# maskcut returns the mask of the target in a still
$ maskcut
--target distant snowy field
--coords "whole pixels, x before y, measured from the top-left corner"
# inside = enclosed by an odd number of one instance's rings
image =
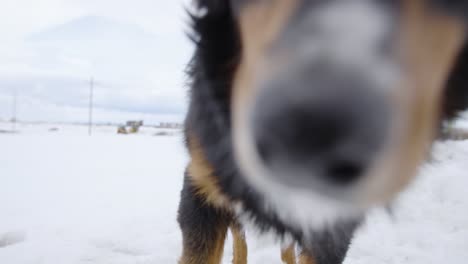
[[[181,249],[181,237],[176,221],[176,213],[184,168],[188,158],[182,145],[182,138],[177,130],[174,136],[153,136],[161,130],[144,127],[140,135],[117,135],[115,127],[96,127],[92,137],[87,136],[87,128],[81,126],[38,124],[19,126],[20,133],[12,134],[0,133],[0,264],[143,264],[176,263]],[[403,263],[422,264],[468,264],[468,141],[438,143],[435,148],[432,163],[422,167],[421,175],[396,203],[392,217],[380,210],[375,210],[358,233],[349,253],[346,264],[399,264]],[[270,237],[254,238],[255,234],[251,232],[249,238],[249,263],[281,263],[279,256],[279,247]],[[232,244],[228,241],[225,252],[224,263],[230,263]],[[0,130],[9,130],[10,124],[0,123]],[[59,128],[53,133],[50,128]]]

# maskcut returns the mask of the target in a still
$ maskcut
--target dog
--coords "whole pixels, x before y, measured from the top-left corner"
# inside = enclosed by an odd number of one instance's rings
[[[343,262],[354,233],[370,208],[390,205],[395,196],[415,177],[418,167],[426,158],[444,120],[452,119],[468,106],[468,44],[466,40],[468,17],[468,1],[415,0],[195,0],[195,10],[190,12],[194,30],[190,36],[197,47],[188,68],[190,80],[190,102],[185,124],[185,139],[190,158],[185,174],[178,214],[178,221],[182,232],[183,248],[179,264],[217,264],[221,262],[227,231],[231,230],[234,243],[233,264],[247,264],[247,252],[243,224],[247,221],[260,231],[274,233],[285,242],[281,254],[282,262],[289,264],[338,264]],[[296,257],[295,244],[299,249]]]

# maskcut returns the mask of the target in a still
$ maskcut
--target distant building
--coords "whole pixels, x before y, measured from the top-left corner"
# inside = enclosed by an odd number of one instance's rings
[[[127,121],[126,124],[126,126],[131,127],[140,127],[144,125],[144,124],[143,120],[136,121],[130,120],[132,121]]]
[[[166,128],[175,129],[179,129],[183,128],[183,125],[181,123],[169,122],[161,122],[159,126],[159,128]]]

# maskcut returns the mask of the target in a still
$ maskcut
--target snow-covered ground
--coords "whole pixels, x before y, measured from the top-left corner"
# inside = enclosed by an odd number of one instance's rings
[[[15,125],[7,122],[0,122],[0,134],[8,134],[12,132],[24,135],[40,135],[55,134],[72,136],[75,135],[79,136],[88,135],[89,131],[88,126],[76,124],[77,125],[69,124],[43,123],[19,123]],[[161,133],[166,134],[175,135],[182,134],[180,129],[159,128],[148,126],[144,126],[140,128],[138,136],[144,135],[157,136]],[[117,134],[118,126],[116,125],[101,125],[97,126],[93,126],[91,131],[93,135],[108,135]]]
[[[140,135],[116,135],[116,127],[98,127],[92,137],[87,137],[87,127],[43,124],[39,125],[21,125],[17,134],[0,134],[0,264],[143,264],[176,263],[180,250],[181,236],[175,219],[183,172],[187,159],[180,134],[173,136],[155,136],[155,129],[145,128]],[[396,203],[392,217],[380,210],[375,210],[358,233],[349,253],[346,264],[398,264],[402,263],[421,264],[468,264],[468,141],[437,143],[431,164],[423,166],[420,176]],[[249,263],[281,263],[279,256],[279,246],[269,238],[255,238],[255,234],[249,233]],[[224,262],[229,263],[232,244],[227,241]],[[7,129],[6,124],[0,124],[0,130]],[[59,129],[54,132],[48,131],[54,127]]]

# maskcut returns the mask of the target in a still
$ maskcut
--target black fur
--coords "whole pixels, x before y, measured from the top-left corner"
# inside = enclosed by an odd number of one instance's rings
[[[204,201],[204,198],[199,196],[196,190],[192,185],[188,176],[186,174],[184,181],[183,189],[181,193],[181,201],[179,209],[178,221],[183,234],[184,249],[192,252],[193,254],[195,251],[200,259],[207,258],[211,252],[215,247],[216,240],[221,236],[221,237],[225,236],[227,229],[231,223],[232,217],[230,214],[222,210],[215,208]]]
[[[448,81],[447,86],[445,91],[445,95],[443,109],[443,119],[448,120],[452,119],[458,116],[459,113],[467,108],[468,104],[468,41],[464,46],[458,57],[457,61]]]
[[[205,11],[199,16],[193,15],[194,40],[196,45],[196,51],[188,69],[188,73],[191,79],[190,104],[185,123],[186,140],[190,140],[190,136],[195,136],[199,141],[210,164],[213,164],[219,187],[223,194],[233,201],[242,201],[245,211],[261,231],[274,231],[280,236],[290,234],[298,241],[302,241],[302,246],[314,254],[318,260],[318,264],[336,264],[341,263],[345,255],[353,233],[361,221],[359,218],[354,221],[339,224],[332,230],[327,230],[320,233],[309,233],[314,241],[305,241],[302,231],[293,226],[288,226],[279,220],[274,213],[265,211],[263,207],[263,197],[249,186],[241,175],[234,159],[230,116],[231,86],[235,69],[239,62],[241,47],[238,30],[233,12],[228,0],[197,0],[197,5]],[[219,215],[223,222],[226,215],[203,205],[200,197],[195,197],[190,181],[186,179],[184,185],[179,213],[179,221],[183,230],[193,228],[196,234],[200,234],[205,226],[202,222],[212,223]],[[468,79],[464,79],[468,74],[468,45],[466,45],[450,78],[446,91],[443,112],[443,119],[453,118],[460,111],[468,107]],[[468,16],[468,1],[454,1],[433,0],[435,4],[444,8],[449,11],[456,10],[457,14]]]
[[[314,233],[311,241],[303,241],[302,246],[307,250],[313,254],[313,256],[318,264],[339,264],[343,262],[346,256],[350,242],[353,236],[355,229],[360,225],[361,221],[359,220],[336,224],[332,229],[324,231],[320,233]]]
[[[430,0],[437,9],[443,10],[447,12],[451,15],[453,15],[458,16],[467,21],[468,21],[468,1],[466,0]]]

